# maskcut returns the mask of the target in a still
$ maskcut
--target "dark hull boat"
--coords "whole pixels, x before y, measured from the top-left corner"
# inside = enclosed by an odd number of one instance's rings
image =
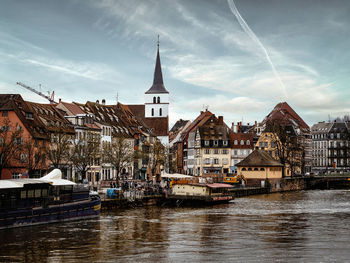
[[[0,180],[0,229],[42,224],[49,223],[69,221],[95,217],[99,217],[101,206],[101,201],[98,195],[91,195],[88,186],[79,185],[67,180],[61,179],[61,172],[57,169],[46,176],[39,179]]]

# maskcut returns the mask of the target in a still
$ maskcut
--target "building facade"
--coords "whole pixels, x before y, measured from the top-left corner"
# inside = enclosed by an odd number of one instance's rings
[[[348,123],[344,122],[339,122],[336,121],[332,122],[319,122],[311,127],[313,144],[312,142],[312,161],[313,165],[312,172],[317,174],[332,173],[345,173],[350,171],[350,160],[349,127]]]

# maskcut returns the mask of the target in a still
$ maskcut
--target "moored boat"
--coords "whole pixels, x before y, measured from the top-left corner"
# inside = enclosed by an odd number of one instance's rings
[[[76,184],[68,180],[62,179],[62,175],[60,169],[56,169],[47,175],[38,179],[26,179],[0,180],[0,229],[24,226],[75,220],[100,216],[101,200],[97,194],[90,195],[88,186]]]
[[[172,192],[168,195],[168,199],[178,206],[183,205],[210,205],[222,203],[227,203],[233,199],[232,195],[227,190],[234,187],[232,185],[219,183],[207,184],[180,183],[172,184]]]

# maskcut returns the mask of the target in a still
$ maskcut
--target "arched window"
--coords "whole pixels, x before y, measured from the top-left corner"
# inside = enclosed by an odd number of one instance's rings
[[[248,171],[252,171],[252,167],[251,169],[249,166]]]
[[[244,145],[244,140],[241,140],[240,143],[242,145]]]
[[[234,145],[238,145],[238,141],[236,140],[234,140]]]
[[[246,144],[249,145],[250,145],[250,140],[247,140]]]
[[[156,97],[153,97],[153,102],[155,105],[156,101]]]
[[[162,108],[160,108],[159,111],[159,116],[162,116]],[[158,98],[159,98],[159,97],[158,96]]]
[[[157,102],[158,103],[160,103],[160,97],[158,95]]]
[[[153,117],[154,115],[154,109],[152,107],[151,114]]]
[[[258,171],[258,168],[254,168],[254,171]]]
[[[265,171],[265,169],[264,168],[260,168],[260,171]]]
[[[242,171],[246,171],[246,168],[242,168]]]

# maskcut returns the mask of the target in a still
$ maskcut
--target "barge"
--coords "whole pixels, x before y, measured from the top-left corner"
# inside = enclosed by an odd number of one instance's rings
[[[34,225],[83,219],[95,217],[99,216],[101,208],[101,201],[98,195],[94,193],[90,194],[89,185],[79,185],[68,180],[62,179],[62,175],[60,169],[56,169],[47,175],[38,179],[24,179],[0,180],[0,229]]]
[[[172,189],[171,194],[168,195],[167,198],[172,203],[178,206],[187,205],[211,205],[223,203],[227,203],[233,199],[232,194],[229,193],[229,189],[233,188],[234,186],[227,184],[218,183],[208,184],[176,183],[172,185]]]

